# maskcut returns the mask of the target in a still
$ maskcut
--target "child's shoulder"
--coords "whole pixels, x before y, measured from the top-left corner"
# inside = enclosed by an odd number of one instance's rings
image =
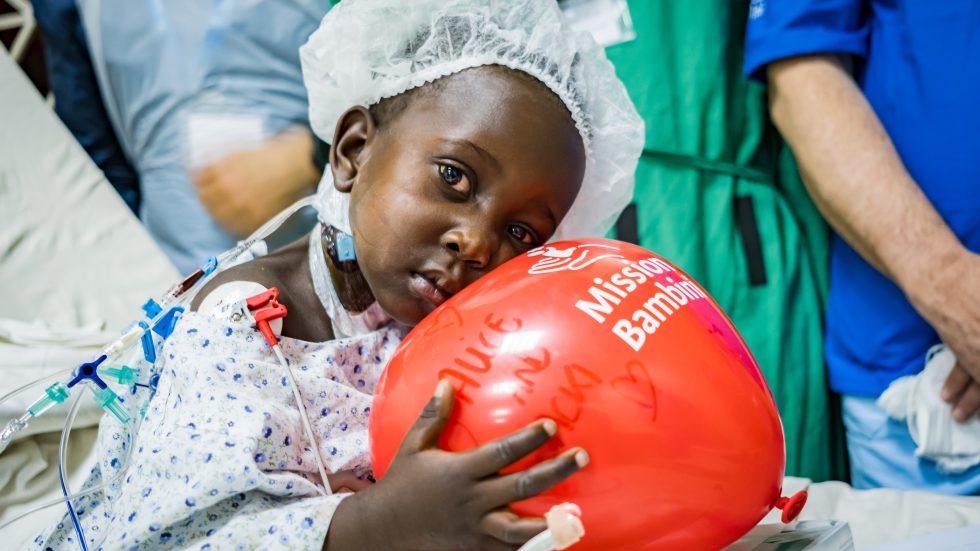
[[[267,289],[274,287],[279,288],[281,301],[296,291],[296,274],[305,268],[307,260],[308,239],[304,237],[269,253],[233,266],[221,271],[202,287],[192,301],[191,309],[197,311],[206,298],[218,289],[231,283],[241,282],[257,284]]]
[[[332,325],[314,290],[308,267],[308,241],[305,237],[270,254],[229,268],[219,273],[200,290],[191,303],[191,310],[199,311],[210,295],[215,294],[208,302],[212,304],[241,300],[273,287],[279,289],[279,302],[286,306],[289,312],[283,322],[282,335],[310,342],[322,342],[333,338]]]
[[[275,268],[275,263],[270,263],[267,258],[263,257],[246,262],[223,271],[218,274],[201,289],[194,298],[191,305],[192,310],[197,311],[205,300],[218,289],[233,283],[246,282],[257,284],[265,288],[279,287],[283,286],[283,279]]]

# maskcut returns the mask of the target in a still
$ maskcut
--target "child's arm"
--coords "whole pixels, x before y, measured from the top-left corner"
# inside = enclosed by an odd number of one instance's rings
[[[587,463],[588,455],[578,447],[524,471],[503,475],[498,472],[544,444],[557,430],[553,421],[540,421],[510,435],[467,452],[453,453],[438,448],[438,440],[452,409],[454,400],[452,386],[444,380],[407,435],[387,474],[376,484],[342,501],[335,512],[323,547],[324,551],[421,549],[432,550],[451,549],[512,550],[546,528],[544,518],[519,518],[507,509],[508,504],[536,495],[559,483]]]

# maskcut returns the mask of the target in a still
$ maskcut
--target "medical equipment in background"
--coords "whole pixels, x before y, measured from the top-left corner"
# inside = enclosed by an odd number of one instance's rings
[[[65,503],[82,550],[87,551],[88,547],[72,503],[76,499],[101,491],[120,480],[129,468],[132,444],[150,400],[155,392],[159,376],[155,368],[157,348],[171,334],[176,323],[198,291],[216,274],[233,265],[301,209],[314,205],[314,195],[300,200],[281,212],[232,249],[208,259],[204,265],[173,286],[157,299],[150,299],[143,306],[143,316],[128,326],[116,340],[104,347],[95,358],[73,369],[41,378],[18,388],[0,398],[0,404],[16,395],[48,383],[43,392],[22,415],[9,421],[0,432],[0,454],[31,421],[74,395],[75,399],[66,418],[59,445],[59,475],[63,497],[45,502],[1,525],[0,530],[34,513],[51,506]],[[71,429],[82,398],[82,387],[87,387],[98,404],[115,418],[123,428],[127,439],[125,458],[120,469],[108,480],[74,494],[70,492],[65,475],[65,459]],[[311,444],[326,495],[331,493],[323,462],[320,456],[291,371],[268,324],[270,320],[285,316],[285,308],[276,302],[278,291],[263,293],[248,300],[252,316],[288,375],[303,418],[304,428]],[[128,388],[128,397],[119,395],[110,387],[109,382]],[[100,547],[106,533],[94,548]],[[143,356],[136,347],[138,342]]]

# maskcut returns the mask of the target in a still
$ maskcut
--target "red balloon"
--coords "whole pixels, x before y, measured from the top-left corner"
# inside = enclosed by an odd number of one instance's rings
[[[771,510],[779,497],[785,461],[783,433],[775,403],[756,362],[728,318],[700,286],[669,262],[643,248],[618,241],[598,239],[558,242],[513,259],[454,296],[413,329],[387,367],[377,390],[370,422],[372,460],[376,475],[383,476],[402,440],[442,377],[454,383],[458,404],[440,442],[444,449],[462,451],[505,435],[543,417],[556,420],[560,432],[549,443],[513,468],[523,469],[575,445],[587,449],[591,464],[545,494],[511,505],[521,515],[543,515],[551,506],[567,501],[580,505],[586,534],[575,550],[719,549],[739,538]]]

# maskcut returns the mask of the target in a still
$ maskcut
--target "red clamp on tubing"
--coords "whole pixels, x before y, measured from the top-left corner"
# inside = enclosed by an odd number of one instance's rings
[[[781,497],[776,500],[775,507],[782,510],[781,520],[784,524],[788,524],[797,518],[802,511],[807,501],[808,495],[807,490],[801,490],[789,497]]]
[[[287,311],[286,307],[278,302],[279,291],[275,286],[261,293],[246,299],[246,305],[251,312],[257,327],[264,337],[270,347],[278,345],[278,339],[270,326],[269,322],[273,320],[283,318],[287,315]]]

